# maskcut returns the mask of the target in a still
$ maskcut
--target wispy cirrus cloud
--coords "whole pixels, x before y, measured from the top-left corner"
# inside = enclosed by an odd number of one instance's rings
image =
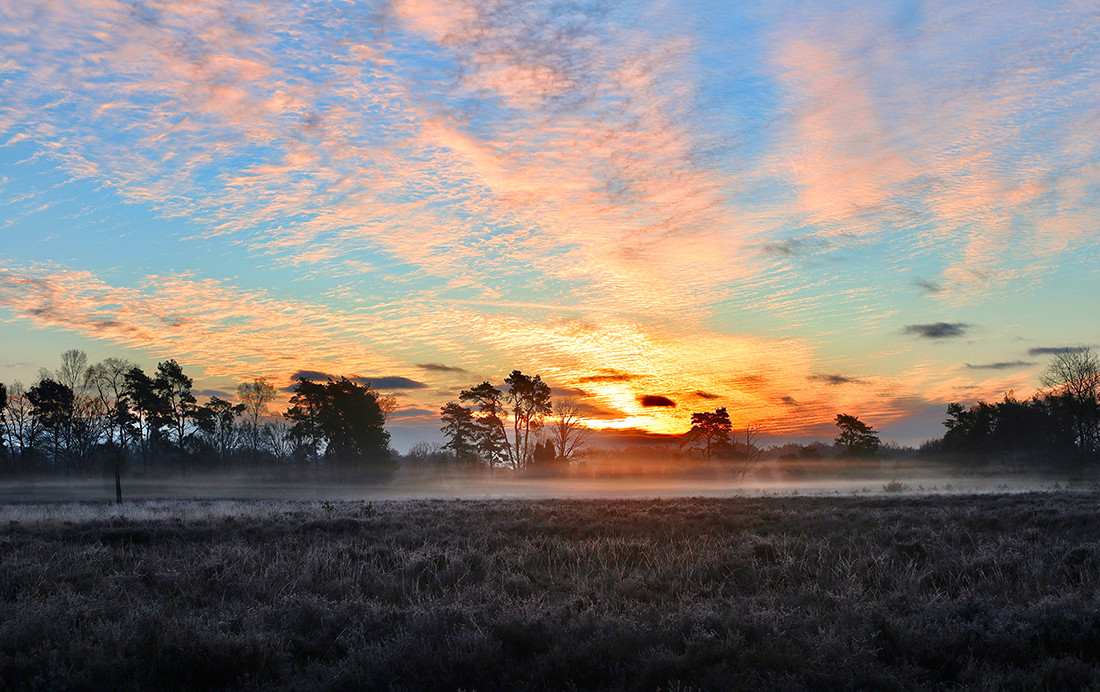
[[[1097,47],[1086,37],[1100,26],[1100,12],[1065,2],[1055,12],[1020,3],[994,8],[931,2],[911,11],[899,3],[817,5],[812,12],[776,12],[766,15],[772,23],[773,64],[786,101],[769,164],[791,181],[790,196],[781,198],[793,225],[815,227],[820,239],[841,231],[896,245],[902,267],[916,256],[936,253],[950,292],[972,294],[1047,270],[1045,258],[1066,251],[1068,238],[1097,237],[1080,224],[1085,208],[1080,186],[1100,151],[1096,142],[1084,143],[1077,134],[1100,104],[1094,71],[1082,67],[1097,64]],[[784,254],[795,254],[796,246],[773,245]]]
[[[14,9],[13,23],[28,29],[11,37],[9,53],[25,66],[14,81],[8,129],[45,142],[60,128],[72,130],[64,145],[43,150],[75,174],[105,180],[123,195],[207,227],[204,236],[233,235],[259,254],[288,258],[310,272],[340,264],[363,252],[373,252],[449,280],[452,286],[497,294],[508,289],[501,277],[527,273],[533,258],[558,253],[569,260],[544,265],[544,280],[572,282],[576,300],[598,294],[633,310],[661,310],[679,295],[709,287],[698,278],[698,262],[719,266],[713,245],[731,245],[713,226],[722,222],[720,180],[692,160],[703,133],[693,129],[686,39],[620,29],[634,22],[629,12],[563,14],[540,3],[400,2],[337,12],[323,4],[271,6],[225,0],[200,7],[166,1],[147,3],[141,11],[108,0],[60,9],[46,5]],[[427,49],[455,70],[408,70],[401,62]],[[69,117],[72,108],[91,114],[84,122]],[[477,100],[478,121],[464,111]]]

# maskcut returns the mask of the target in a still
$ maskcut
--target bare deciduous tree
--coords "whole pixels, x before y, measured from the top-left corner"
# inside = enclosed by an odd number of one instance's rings
[[[553,418],[549,425],[549,436],[556,450],[558,459],[566,464],[584,452],[588,440],[594,431],[583,424],[580,408],[575,399],[558,399],[553,406]]]
[[[1040,382],[1065,403],[1073,420],[1074,435],[1082,454],[1081,464],[1097,450],[1098,423],[1100,423],[1100,359],[1089,347],[1064,348],[1056,353],[1040,377]]]
[[[7,407],[3,421],[2,433],[5,437],[8,448],[14,459],[17,449],[21,466],[26,469],[32,459],[42,435],[41,419],[33,415],[33,405],[27,397],[28,390],[20,381],[15,380],[8,389]]]
[[[116,502],[122,503],[121,477],[125,442],[125,424],[128,412],[124,399],[126,384],[125,374],[136,365],[128,360],[111,357],[87,369],[89,379],[97,393],[98,408],[103,412],[103,428],[106,432],[108,446],[112,451],[116,494]]]
[[[268,416],[267,406],[275,397],[275,389],[265,378],[261,377],[238,385],[237,392],[239,400],[245,407],[243,418],[246,438],[253,455],[258,453],[261,443],[262,420]]]
[[[762,431],[762,426],[757,423],[750,423],[746,425],[744,439],[744,451],[736,450],[733,457],[732,470],[738,481],[743,481],[746,475],[752,471],[757,466],[766,452],[758,446],[757,442]]]

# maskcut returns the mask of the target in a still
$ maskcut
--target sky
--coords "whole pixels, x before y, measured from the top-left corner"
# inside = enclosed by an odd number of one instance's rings
[[[1031,396],[1054,348],[1100,344],[1100,7],[1089,1],[646,2],[403,0],[376,2],[0,0],[0,382],[29,384],[68,349],[131,359],[147,368],[175,357],[205,394],[230,395],[239,382],[262,376],[286,388],[297,373],[361,376],[400,404],[388,425],[399,450],[420,439],[441,440],[439,407],[483,380],[499,385],[512,369],[543,376],[558,396],[577,399],[590,426],[621,442],[687,431],[692,413],[726,406],[736,429],[756,424],[772,439],[832,438],[836,413],[855,415],[904,445],[942,435],[946,403]]]

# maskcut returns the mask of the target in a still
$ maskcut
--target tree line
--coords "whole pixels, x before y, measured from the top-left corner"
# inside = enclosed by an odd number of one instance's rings
[[[995,462],[1017,470],[1031,470],[1041,472],[1074,472],[1082,476],[1100,457],[1100,359],[1088,346],[1058,350],[1040,377],[1043,389],[1026,400],[1020,400],[1010,390],[999,403],[980,401],[969,407],[957,402],[948,404],[945,436],[924,443],[919,450],[923,456],[970,468],[981,467]]]
[[[434,457],[437,463],[452,462],[467,468],[563,472],[588,458],[592,452],[587,443],[593,430],[585,425],[579,404],[571,398],[552,400],[550,387],[538,375],[530,376],[514,369],[504,381],[505,391],[487,381],[460,392],[459,401],[451,401],[441,407],[442,431],[446,439],[439,454],[416,452],[417,457]],[[691,429],[679,438],[681,454],[711,462],[742,478],[753,468],[764,455],[764,450],[756,444],[761,428],[757,425],[748,425],[743,438],[735,439],[727,409],[719,408],[715,412],[693,412]]]
[[[84,352],[72,349],[63,354],[58,370],[40,370],[37,381],[27,388],[17,381],[8,387],[0,382],[0,470],[9,474],[46,473],[81,476],[104,471],[156,474],[294,466],[303,469],[391,474],[396,464],[385,422],[396,403],[362,383],[343,377],[320,382],[299,377],[291,389],[290,407],[276,416],[269,410],[278,393],[269,381],[259,377],[236,386],[237,404],[213,395],[200,405],[193,391],[193,381],[175,360],[160,362],[151,374],[128,360],[112,358],[90,365]],[[1022,470],[1083,472],[1100,456],[1100,360],[1088,347],[1059,350],[1041,377],[1044,389],[1023,402],[1009,392],[1001,402],[948,403],[945,436],[924,443],[918,453],[958,467],[976,467],[995,460]],[[592,429],[586,426],[580,406],[572,399],[553,400],[547,382],[514,369],[499,389],[487,381],[465,390],[440,409],[444,438],[437,460],[470,468],[562,471],[587,457]],[[677,439],[681,455],[707,462],[742,479],[768,453],[758,443],[761,427],[751,424],[735,432],[727,408],[692,413],[690,430]],[[877,431],[854,416],[838,414],[835,447],[845,459],[875,459],[880,447]],[[797,453],[812,459],[816,448]]]
[[[278,395],[273,385],[262,377],[238,384],[236,404],[215,395],[200,405],[193,391],[193,380],[174,359],[160,362],[151,374],[126,359],[110,358],[90,366],[83,350],[65,351],[57,371],[42,369],[30,388],[17,381],[8,387],[0,383],[0,468],[9,473],[46,473],[62,475],[86,475],[108,469],[117,477],[125,470],[148,474],[245,469],[294,462],[305,467],[351,470],[392,470],[388,433],[384,427],[387,414],[393,411],[393,401],[365,385],[343,378],[319,382],[300,377],[293,386],[289,407],[278,418],[268,409]]]
[[[486,381],[460,393],[458,402],[449,402],[441,408],[442,431],[447,441],[443,446],[451,460],[467,468],[507,468],[515,471],[563,468],[585,453],[587,440],[593,430],[583,425],[580,407],[571,398],[552,402],[550,387],[538,375],[530,376],[514,369],[504,380],[508,390],[502,391]],[[510,426],[505,423],[511,417]]]

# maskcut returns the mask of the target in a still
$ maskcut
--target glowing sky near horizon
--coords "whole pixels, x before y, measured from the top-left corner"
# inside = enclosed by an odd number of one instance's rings
[[[1100,343],[1100,7],[1091,2],[558,2],[415,0],[384,2],[160,2],[0,0],[0,381],[28,380],[70,348],[147,363],[176,357],[207,392],[231,392],[238,381],[264,375],[285,386],[298,371],[363,376],[399,398],[402,439],[439,438],[438,407],[465,388],[521,368],[580,400],[595,427],[667,433],[686,431],[691,412],[726,406],[737,426],[756,421],[775,436],[831,436],[836,413],[856,414],[903,443],[939,436],[945,403],[1034,393],[1051,348]]]

